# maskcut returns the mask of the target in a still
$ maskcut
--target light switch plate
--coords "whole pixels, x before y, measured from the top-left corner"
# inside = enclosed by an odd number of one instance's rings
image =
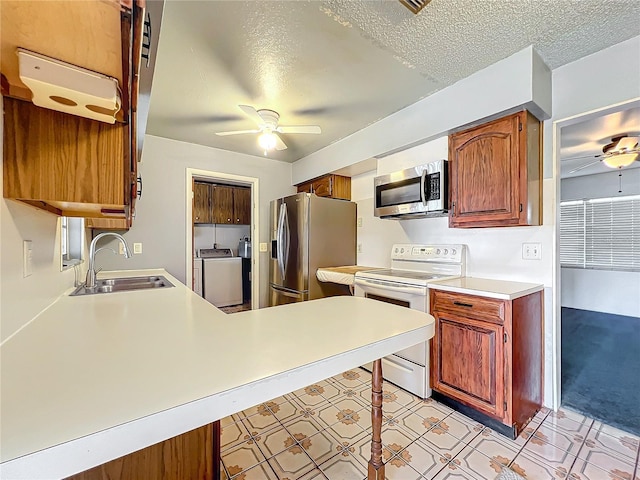
[[[133,253],[136,254],[142,254],[142,243],[140,242],[136,243],[133,243]]]
[[[526,260],[541,260],[541,243],[522,243],[522,258]]]
[[[363,225],[363,219],[362,217],[358,217],[357,220],[357,227],[362,227]]]
[[[124,244],[123,246],[122,242],[118,242],[118,252],[120,255],[124,255]]]
[[[32,240],[23,240],[23,277],[27,277],[32,275],[33,254],[32,247]]]
[[[267,243],[261,242],[259,245],[259,251],[262,252],[267,252],[268,248],[268,247]]]
[[[363,250],[362,243],[358,243],[357,246],[357,253],[359,253],[359,254],[363,252]]]

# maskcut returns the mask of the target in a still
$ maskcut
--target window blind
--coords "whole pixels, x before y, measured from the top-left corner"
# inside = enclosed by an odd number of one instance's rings
[[[610,198],[565,202],[560,203],[560,260],[562,266],[578,268],[590,268],[614,270],[640,270],[640,196],[627,196]]]

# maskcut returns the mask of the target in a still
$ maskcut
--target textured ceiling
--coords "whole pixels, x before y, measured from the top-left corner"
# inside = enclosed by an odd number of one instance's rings
[[[416,16],[395,0],[327,1],[166,1],[147,131],[151,134],[253,155],[261,155],[255,135],[215,136],[216,131],[253,129],[256,125],[236,107],[241,103],[278,111],[282,125],[311,124],[321,125],[322,135],[281,135],[289,149],[268,154],[272,158],[293,162],[533,44],[551,70],[552,69],[640,34],[640,0],[433,0]]]

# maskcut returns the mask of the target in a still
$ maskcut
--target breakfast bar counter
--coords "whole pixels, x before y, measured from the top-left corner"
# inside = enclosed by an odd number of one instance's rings
[[[432,338],[435,321],[427,314],[369,299],[341,296],[228,315],[221,312],[162,269],[103,273],[100,278],[164,274],[176,287],[71,297],[66,293],[1,345],[1,477],[15,479],[63,478],[175,436],[352,368]],[[388,321],[402,312],[402,321]]]

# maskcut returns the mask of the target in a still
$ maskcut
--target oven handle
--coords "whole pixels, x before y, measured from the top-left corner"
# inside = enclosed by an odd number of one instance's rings
[[[425,295],[425,287],[417,287],[406,285],[401,285],[383,281],[379,280],[373,280],[361,278],[357,278],[355,281],[355,284],[364,288],[369,287],[377,288],[395,292],[421,295]]]

